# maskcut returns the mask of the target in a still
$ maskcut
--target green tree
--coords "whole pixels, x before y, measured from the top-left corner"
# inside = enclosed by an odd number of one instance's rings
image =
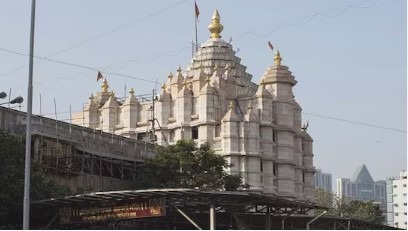
[[[0,191],[0,226],[18,225],[22,224],[23,197],[24,185],[25,140],[19,136],[14,136],[0,129],[0,180],[1,184]],[[31,188],[30,196],[31,200],[36,200],[67,195],[70,193],[69,189],[63,186],[59,186],[52,182],[46,180],[44,173],[39,170],[32,170],[31,177]]]
[[[328,208],[327,216],[328,215],[347,218],[352,218],[366,221],[378,224],[383,224],[385,220],[383,213],[380,209],[379,205],[372,201],[368,201],[352,200],[343,196],[344,197],[339,197],[322,189],[316,189],[315,193],[316,197],[316,204],[323,207]],[[317,213],[321,212],[326,209],[318,209]]]
[[[220,155],[216,154],[207,143],[197,147],[193,140],[180,140],[174,145],[170,145],[166,147],[157,147],[157,153],[156,157],[148,160],[145,163],[138,171],[138,176],[135,182],[135,187],[139,189],[152,188],[192,188],[206,190],[218,190],[223,189],[231,191],[237,190],[247,186],[242,185],[242,178],[238,175],[229,175],[223,170],[229,166],[225,159]]]
[[[380,209],[379,205],[374,203],[374,201],[369,201],[351,200],[346,206],[343,217],[344,216],[345,217],[353,218],[370,222],[378,224],[382,224],[385,222],[385,218],[382,211]]]

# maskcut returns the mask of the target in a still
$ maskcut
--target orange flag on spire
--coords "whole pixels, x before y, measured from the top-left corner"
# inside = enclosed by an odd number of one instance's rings
[[[103,79],[103,77],[100,71],[98,71],[97,78],[97,82],[101,79]]]
[[[273,50],[273,46],[271,42],[269,40],[268,42],[268,46],[269,46],[271,50]]]
[[[195,0],[195,13],[196,19],[198,22],[199,10],[199,9]]]

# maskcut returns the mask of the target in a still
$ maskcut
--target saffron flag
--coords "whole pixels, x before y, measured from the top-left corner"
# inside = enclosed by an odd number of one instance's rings
[[[268,44],[271,50],[273,50],[273,46],[269,40],[268,43]]]
[[[103,79],[103,77],[100,71],[98,71],[97,79],[97,83],[100,79]]]
[[[198,22],[199,11],[196,1],[195,2],[195,13],[196,19]]]

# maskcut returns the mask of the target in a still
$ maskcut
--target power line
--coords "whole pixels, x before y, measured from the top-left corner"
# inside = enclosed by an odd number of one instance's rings
[[[344,119],[333,117],[310,113],[302,112],[302,114],[309,115],[325,119],[329,119],[344,122],[346,122],[357,125],[367,126],[380,129],[394,131],[403,133],[407,133],[407,131],[398,129],[381,126],[367,123],[355,121]]]
[[[377,4],[378,0],[374,0],[374,2],[370,5],[368,6],[358,6],[362,4],[362,3],[369,2],[373,1],[373,0],[365,0],[355,4],[347,5],[340,7],[328,9],[329,10],[320,11],[311,15],[305,17],[299,18],[302,20],[306,20],[302,22],[297,24],[293,24],[288,22],[284,23],[276,24],[269,26],[265,27],[265,29],[269,28],[273,28],[272,30],[263,34],[255,32],[263,29],[253,29],[243,33],[243,34],[239,35],[237,39],[233,39],[233,41],[237,41],[243,38],[248,35],[253,35],[259,37],[265,37],[269,36],[279,29],[283,27],[288,26],[297,27],[302,26],[310,22],[319,16],[329,18],[335,18],[340,16],[348,11],[349,9],[354,8],[361,8],[365,9],[374,7]],[[332,15],[327,14],[327,12],[333,11],[335,10],[340,10],[340,12],[336,14]]]
[[[99,71],[99,70],[95,68],[83,65],[61,61],[44,57],[36,56],[34,56],[35,58],[44,60],[55,63],[71,66],[77,67],[94,71]],[[100,71],[100,72],[104,74],[120,76],[131,79],[143,81],[151,83],[157,83],[154,81],[142,78],[132,76],[124,74],[112,72],[106,72]],[[21,53],[19,52],[13,51],[2,48],[0,48],[0,50],[18,55],[25,56],[29,56],[26,54]]]
[[[182,0],[175,3],[162,8],[156,11],[154,11],[142,17],[135,20],[118,26],[114,28],[87,39],[68,47],[53,53],[47,56],[46,58],[50,58],[66,52],[70,50],[74,49],[85,44],[106,36],[120,30],[134,25],[135,24],[155,15],[165,12],[185,2],[190,1],[188,0]],[[0,75],[1,76],[3,76],[8,75],[24,68],[28,66],[29,65],[22,65],[24,66],[20,66]]]

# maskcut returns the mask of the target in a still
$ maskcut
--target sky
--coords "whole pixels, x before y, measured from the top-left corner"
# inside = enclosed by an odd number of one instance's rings
[[[338,177],[351,178],[354,171],[359,165],[365,164],[375,181],[398,175],[407,165],[407,3],[403,0],[363,0],[359,1],[311,0],[307,1],[281,0],[238,1],[234,0],[214,1],[196,0],[200,12],[198,26],[198,42],[205,42],[210,35],[207,29],[214,10],[218,9],[224,29],[222,33],[224,41],[230,41],[248,72],[253,75],[253,82],[258,83],[266,68],[273,64],[273,54],[267,44],[268,40],[279,50],[283,59],[282,64],[288,66],[298,82],[294,89],[296,99],[303,109],[303,122],[309,121],[308,131],[314,139],[314,166],[333,174],[333,182]],[[179,64],[183,69],[191,62],[191,42],[195,37],[193,0],[162,0],[143,1],[124,0],[120,1],[104,0],[69,1],[37,0],[36,10],[34,55],[47,59],[35,58],[34,66],[33,113],[65,120],[69,119],[69,111],[80,111],[90,94],[100,90],[100,83],[96,82],[97,70],[101,70],[118,97],[122,95],[133,86],[137,94],[148,94],[166,80],[169,71],[175,72]],[[21,95],[27,100],[28,62],[31,0],[2,0],[0,10],[0,78],[1,84],[0,91],[11,92],[11,98]],[[26,111],[26,101],[20,109]]]

